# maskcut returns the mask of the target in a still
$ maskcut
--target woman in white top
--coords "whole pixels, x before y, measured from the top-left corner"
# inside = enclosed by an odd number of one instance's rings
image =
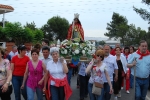
[[[72,91],[69,85],[67,80],[67,76],[66,73],[68,73],[68,68],[65,60],[64,59],[59,57],[59,49],[57,47],[53,47],[50,49],[50,53],[51,55],[53,60],[50,60],[47,64],[47,69],[49,73],[48,89],[51,89],[49,90],[48,91],[49,97],[51,97],[51,100],[64,100],[65,97],[66,99],[67,100],[68,100],[72,93]]]
[[[99,95],[96,95],[92,93],[93,83],[94,85],[96,81],[97,82],[101,84],[105,83],[104,82],[103,79],[104,75],[105,75],[108,81],[108,83],[110,87],[110,93],[114,92],[113,91],[112,86],[110,79],[110,78],[107,71],[106,65],[107,64],[103,63],[104,55],[104,51],[102,50],[97,50],[95,54],[96,56],[96,58],[93,58],[92,61],[91,61],[86,69],[86,73],[87,73],[91,72],[91,76],[89,80],[88,89],[89,94],[90,96],[90,100],[103,100],[103,94]]]
[[[127,69],[127,62],[125,56],[121,55],[121,48],[120,47],[116,47],[115,49],[116,53],[115,57],[117,62],[118,68],[118,80],[114,82],[114,93],[115,95],[114,100],[117,100],[117,97],[121,97],[121,86],[124,75],[125,76]]]

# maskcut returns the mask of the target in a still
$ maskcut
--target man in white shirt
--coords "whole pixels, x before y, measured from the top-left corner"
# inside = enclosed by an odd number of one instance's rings
[[[51,60],[52,60],[52,58],[50,54],[50,48],[48,46],[44,46],[42,49],[43,56],[42,60],[47,67],[47,63]]]
[[[114,56],[110,54],[110,46],[108,45],[104,45],[103,49],[105,52],[105,57],[103,61],[105,64],[106,62],[108,73],[112,84],[113,82],[113,75],[115,72],[115,76],[114,81],[117,81],[118,79],[118,64],[117,66],[116,60]],[[104,75],[104,80],[103,78],[104,82],[104,88],[102,90],[102,94],[101,92],[102,98],[101,100],[110,100],[111,96],[112,95],[108,92],[110,92],[110,88],[107,80],[105,74]]]
[[[12,60],[12,57],[18,54],[17,50],[17,46],[15,44],[13,47],[12,45],[12,50],[9,54],[11,57]]]

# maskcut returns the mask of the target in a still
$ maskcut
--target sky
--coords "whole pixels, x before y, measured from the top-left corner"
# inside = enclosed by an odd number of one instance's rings
[[[133,24],[137,27],[141,27],[143,29],[147,31],[148,30],[148,26],[150,26],[147,21],[145,21],[134,11],[133,10],[133,6],[140,8],[149,9],[149,7],[141,2],[143,0],[1,0],[0,4],[10,5],[11,6],[15,9],[14,12],[7,13],[5,16],[5,19],[10,22],[19,22],[23,25],[25,25],[27,21],[29,23],[34,21],[36,25],[37,28],[39,28],[45,24],[47,23],[48,19],[52,18],[54,16],[59,16],[63,18],[66,18],[71,24],[74,18],[74,13],[76,13],[80,14],[79,19],[81,22],[84,32],[85,37],[104,37],[105,39],[104,33],[108,32],[107,31],[106,29],[107,25],[112,19],[113,12],[119,13],[121,15],[126,17],[128,21],[128,24]],[[0,20],[2,20],[3,15],[0,15]]]

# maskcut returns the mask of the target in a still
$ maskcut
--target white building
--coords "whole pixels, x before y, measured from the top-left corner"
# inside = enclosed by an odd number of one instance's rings
[[[115,48],[115,45],[119,43],[120,45],[120,40],[116,40],[112,38],[112,39],[105,40],[105,43],[109,45],[113,48]]]

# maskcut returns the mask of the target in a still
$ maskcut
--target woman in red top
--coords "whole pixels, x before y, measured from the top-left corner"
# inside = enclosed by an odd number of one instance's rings
[[[22,84],[23,80],[23,78],[25,71],[28,60],[29,62],[29,57],[25,55],[26,53],[26,47],[24,45],[20,45],[17,49],[18,49],[18,55],[14,56],[11,61],[11,64],[12,74],[13,72],[12,77],[12,82],[14,89],[15,96],[15,100],[21,100],[21,95],[19,94],[23,93],[22,94],[25,100],[27,100],[27,96],[26,89],[27,88],[21,89],[21,93],[20,92],[20,88]]]

